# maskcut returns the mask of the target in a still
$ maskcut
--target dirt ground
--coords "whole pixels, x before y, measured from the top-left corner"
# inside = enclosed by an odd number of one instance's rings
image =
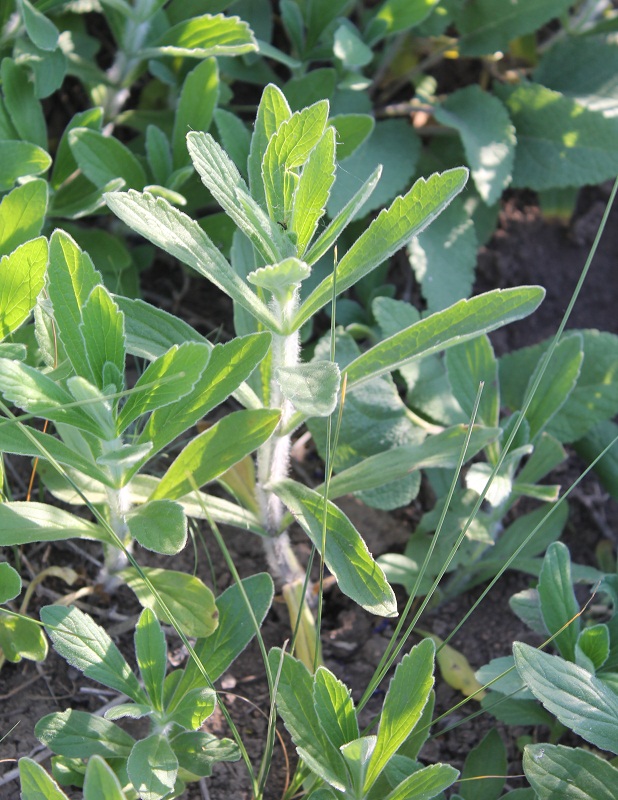
[[[609,190],[605,187],[583,191],[574,221],[568,227],[543,220],[532,196],[516,193],[505,200],[498,232],[480,254],[476,291],[536,282],[547,288],[547,298],[537,314],[492,336],[499,353],[540,341],[555,332],[587,256]],[[70,707],[94,711],[109,701],[111,697],[52,653],[42,666],[26,662],[5,665],[0,675],[0,756],[5,774],[14,770],[17,757],[37,754],[41,749],[32,733],[35,722],[44,714]],[[327,593],[323,643],[326,664],[349,686],[358,700],[387,644],[391,628],[357,608],[334,588]],[[529,584],[529,577],[510,572],[484,601],[453,641],[476,669],[496,656],[509,654],[512,640],[532,641],[528,632],[508,609],[508,597]],[[253,759],[259,764],[266,728],[269,698],[257,647],[251,646],[222,678],[223,697]],[[618,212],[616,208],[581,296],[568,327],[595,327],[618,334],[618,284],[616,266],[618,250]],[[596,480],[589,477],[575,493],[565,538],[580,563],[593,563],[592,548],[604,537],[615,543],[618,530],[618,505],[608,498]],[[374,555],[404,547],[411,529],[422,512],[419,501],[392,515],[364,508],[354,499],[345,499],[345,510],[357,523]],[[444,734],[445,730],[479,707],[472,703],[438,723],[423,754],[429,760],[444,760],[460,767],[467,753],[496,722],[484,715],[476,718]],[[125,656],[131,661],[132,631],[139,609],[130,591],[123,588],[115,598],[88,597],[82,607],[113,632]],[[218,765],[206,788],[195,785],[188,790],[186,799],[249,800],[250,792],[243,764]],[[95,573],[85,555],[71,544],[61,543],[51,548],[46,545],[24,547],[24,555],[34,572],[52,564],[69,564],[83,571],[85,581]],[[260,542],[249,534],[229,530],[225,535],[242,576],[266,569]],[[443,605],[420,623],[444,639],[478,595],[481,589]],[[295,761],[294,749],[282,729],[282,740],[276,744],[267,799],[280,799]],[[289,634],[284,605],[276,600],[263,628],[266,646],[281,645]],[[167,286],[145,286],[146,294],[172,297],[176,291],[181,313],[184,299],[195,297],[200,279],[183,288],[184,276],[179,272]],[[194,325],[201,313],[205,329],[219,325],[220,307],[200,311],[194,299],[185,302],[186,315]],[[212,539],[205,535],[220,591],[232,580]],[[437,678],[437,708],[443,713],[460,701],[461,696]],[[500,729],[508,745],[510,775],[521,773],[514,736],[531,731]],[[66,588],[53,578],[42,587],[33,606],[46,604]],[[165,567],[192,570],[195,556],[190,547],[177,557],[165,560]],[[555,479],[566,488],[582,467],[574,457]],[[200,545],[197,573],[210,584],[210,569]],[[13,800],[20,797],[16,782],[0,787],[0,797]],[[367,708],[368,717],[379,709],[384,693],[380,689]],[[170,634],[170,657],[182,659],[178,641]],[[217,733],[225,733],[219,714],[211,720]],[[301,535],[297,536],[301,557],[309,551]],[[508,785],[513,788],[525,784],[513,776]],[[152,555],[144,555],[143,562],[152,563]]]

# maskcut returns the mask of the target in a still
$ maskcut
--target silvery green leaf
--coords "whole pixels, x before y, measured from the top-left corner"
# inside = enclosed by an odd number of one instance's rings
[[[569,748],[561,745],[535,744],[526,746],[523,759],[523,766],[526,777],[540,800],[614,800],[616,788],[618,784],[618,769],[606,760],[591,752],[582,748]]]
[[[153,734],[135,743],[127,760],[127,773],[135,789],[143,800],[161,800],[170,794],[175,785],[178,772],[178,760],[173,751],[166,736],[162,734]]]
[[[69,142],[74,156],[80,169],[87,178],[98,188],[102,188],[111,180],[122,177],[127,188],[136,189],[142,189],[147,182],[146,175],[141,163],[133,153],[115,137],[105,136],[97,131],[89,128],[73,128],[69,134]]]
[[[72,758],[89,758],[94,756],[128,758],[135,741],[132,736],[112,722],[88,713],[72,709],[62,712],[52,713],[42,718],[35,726],[35,736],[55,753]]]
[[[25,800],[62,800],[68,800],[67,795],[59,788],[57,783],[46,772],[37,762],[29,758],[25,757],[19,759],[19,772],[21,791],[21,797]],[[111,798],[111,800],[116,800],[116,798]]]
[[[144,547],[149,550],[166,555],[175,555],[185,546],[187,538],[187,519],[181,505],[169,500],[155,500],[134,509],[127,516],[127,525],[132,536]]]
[[[207,58],[200,62],[194,69],[189,72],[184,80],[174,116],[174,124],[172,136],[173,165],[177,169],[191,164],[187,149],[186,136],[192,130],[207,131],[210,127],[215,109],[219,98],[220,88],[218,66],[215,58]]]
[[[329,416],[336,407],[340,383],[340,371],[337,363],[324,361],[316,361],[289,367],[278,367],[275,376],[284,397],[292,403],[295,409],[310,416]]]
[[[257,43],[249,25],[236,16],[205,14],[182,21],[169,29],[152,45],[139,52],[142,57],[149,57],[162,55],[198,58],[202,59],[212,56],[237,56],[257,51]]]

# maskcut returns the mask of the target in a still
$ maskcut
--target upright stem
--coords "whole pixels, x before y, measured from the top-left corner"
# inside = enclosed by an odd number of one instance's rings
[[[269,485],[287,477],[289,473],[291,441],[290,434],[275,435],[259,449],[257,461],[258,483],[258,498],[261,510],[262,524],[271,537],[264,542],[270,567],[285,585],[304,578],[304,573],[293,552],[287,532],[280,530],[285,509],[280,499],[269,489]],[[288,335],[274,334],[272,343],[269,390],[269,407],[281,409],[281,422],[279,428],[283,430],[295,411],[292,403],[283,396],[276,374],[277,368],[294,366],[299,364],[300,334],[296,331]],[[295,290],[285,299],[274,299],[272,303],[273,311],[284,327],[295,311],[298,303],[298,294]]]

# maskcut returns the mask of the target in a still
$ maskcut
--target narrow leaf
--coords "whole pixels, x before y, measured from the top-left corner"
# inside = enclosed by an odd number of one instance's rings
[[[319,667],[314,676],[313,696],[316,713],[321,727],[331,743],[338,748],[359,738],[360,734],[350,690],[329,671],[324,667]]]
[[[381,569],[372,558],[363,539],[350,521],[337,506],[327,500],[326,517],[327,534],[325,551],[322,555],[327,566],[336,579],[341,591],[371,613],[388,617],[397,616],[396,598]],[[322,546],[322,526],[324,511],[324,500],[320,494],[292,480],[283,480],[271,487],[287,506],[320,553]]]
[[[109,765],[99,756],[96,755],[88,759],[84,783],[83,796],[84,800],[98,800],[103,797],[107,800],[126,800],[126,796],[122,790],[120,782],[118,778]]]
[[[208,58],[199,63],[187,76],[184,81],[174,116],[174,126],[172,136],[172,142],[173,164],[176,169],[190,164],[186,141],[187,134],[192,130],[207,131],[210,127],[219,96],[219,76],[216,58]]]
[[[270,437],[279,423],[280,414],[278,410],[262,409],[254,411],[249,410],[236,412],[228,415],[196,437],[187,445],[164,475],[150,499],[177,499],[221,475],[235,463],[245,456],[252,452]]]
[[[291,111],[285,96],[281,90],[273,84],[268,84],[264,89],[257,112],[251,143],[248,161],[248,168],[249,184],[252,196],[265,208],[265,195],[261,169],[264,156],[268,143],[281,124],[291,116]]]
[[[5,546],[14,546],[32,542],[57,541],[73,538],[98,539],[107,543],[108,537],[104,530],[91,522],[48,504],[29,501],[30,502],[6,502],[0,504],[0,545]]]
[[[554,642],[563,657],[569,661],[575,661],[575,649],[581,625],[579,614],[579,607],[573,590],[569,549],[562,542],[554,542],[547,550],[539,578],[538,591],[542,616],[546,628],[550,634],[556,634]],[[566,625],[565,629],[558,633]]]
[[[153,612],[146,607],[141,614],[135,629],[135,650],[138,665],[145,689],[155,709],[162,710],[163,686],[167,663],[167,651],[165,635]]]

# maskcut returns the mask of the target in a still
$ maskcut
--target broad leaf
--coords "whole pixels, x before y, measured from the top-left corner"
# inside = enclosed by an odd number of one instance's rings
[[[21,592],[22,586],[20,575],[11,565],[6,562],[0,562],[0,604],[4,604],[18,596]]]
[[[123,791],[119,780],[117,776],[108,764],[99,756],[96,755],[88,759],[85,777],[83,793],[84,800],[97,800],[104,797],[107,800],[125,800],[126,796]]]
[[[24,659],[35,661],[41,661],[45,660],[48,650],[47,640],[41,628],[35,621],[23,616],[17,616],[5,614],[0,611],[0,648],[5,658],[11,662],[16,663]]]
[[[420,769],[405,779],[387,796],[384,800],[430,800],[437,797],[457,780],[459,773],[455,768],[447,764],[438,763]]]
[[[71,709],[61,712],[53,713],[42,718],[35,726],[35,736],[55,753],[71,758],[88,758],[93,755],[99,755],[105,758],[110,757],[128,758],[135,741],[129,734],[112,722],[91,714]]]
[[[218,615],[213,594],[199,578],[182,572],[165,569],[142,567],[146,580],[141,577],[133,567],[125,570],[118,574],[135,593],[143,606],[152,609],[161,621],[180,626],[187,636],[208,637],[218,626]],[[151,584],[171,614],[172,620],[150,589]]]
[[[421,23],[430,13],[439,0],[385,0],[372,18],[367,28],[366,35],[371,40],[378,39],[408,30]]]
[[[127,772],[133,786],[143,800],[161,800],[169,795],[175,784],[178,771],[178,761],[165,735],[161,734],[153,734],[145,739],[138,741],[133,748],[127,762]]]
[[[48,195],[46,182],[42,180],[32,180],[27,183],[17,187],[4,197],[0,205],[0,255],[5,256],[27,241],[36,237],[40,234],[45,217]],[[4,304],[2,300],[0,308],[4,309]]]
[[[467,417],[471,418],[480,382],[484,384],[477,413],[476,422],[489,426],[497,426],[499,421],[500,401],[500,389],[498,381],[498,364],[490,340],[485,334],[447,351],[446,358],[448,379],[456,399]]]
[[[515,131],[505,107],[494,95],[484,91],[476,84],[451,93],[442,105],[435,108],[434,115],[440,123],[456,128],[460,134],[475,186],[486,205],[492,205],[500,199],[503,190],[510,184],[516,143]]]
[[[23,177],[40,175],[48,170],[52,162],[51,156],[42,148],[27,141],[9,140],[0,141],[0,191],[6,191],[12,188],[17,180]]]
[[[18,5],[29,37],[38,48],[44,51],[54,51],[58,44],[59,32],[53,22],[49,18],[39,11],[27,0],[18,0]]]
[[[47,147],[47,128],[41,104],[36,96],[34,85],[29,72],[25,64],[19,64],[9,56],[2,59],[0,70],[5,105],[14,126],[22,140],[42,148]]]
[[[485,55],[500,51],[507,51],[509,43],[518,37],[536,31],[552,19],[560,17],[572,6],[570,0],[519,0],[514,4],[506,0],[497,3],[493,0],[475,0],[462,6],[455,18],[457,26],[461,34],[460,49],[462,55],[471,56]]]
[[[127,188],[134,189],[142,189],[147,182],[146,174],[140,162],[135,155],[117,139],[111,136],[105,136],[97,131],[89,128],[73,128],[69,134],[69,142],[76,161],[85,176],[98,188],[104,187],[109,181],[120,177],[124,180]]]
[[[163,477],[150,499],[177,499],[221,475],[234,464],[263,444],[273,433],[279,422],[280,414],[278,410],[263,409],[253,411],[249,410],[235,412],[226,416],[192,440],[181,452]]]
[[[516,666],[524,682],[542,704],[567,727],[597,747],[618,754],[618,697],[601,681],[589,672],[556,656],[550,656],[520,642],[514,642],[513,649]]]
[[[496,800],[501,796],[506,778],[498,776],[506,775],[508,767],[506,749],[497,730],[491,729],[484,737],[478,745],[471,750],[466,759],[461,778],[459,792],[463,800]]]
[[[394,370],[415,358],[436,353],[529,315],[538,307],[545,294],[541,287],[526,286],[512,289],[494,290],[467,300],[462,300],[444,311],[437,312],[384,340],[360,356],[344,370],[348,377],[348,387]]]
[[[340,370],[336,363],[325,361],[316,361],[289,367],[278,367],[275,376],[284,397],[291,402],[295,409],[309,416],[329,416],[336,407],[340,382]]]
[[[369,227],[355,242],[338,264],[336,284],[337,294],[352,286],[398,250],[413,236],[419,234],[451,201],[464,187],[468,172],[462,168],[434,175],[428,179],[420,179],[405,196],[396,198],[390,207],[382,211]],[[300,307],[293,324],[296,330],[309,319],[332,298],[334,276],[330,275],[321,282]]]
[[[381,569],[372,558],[363,539],[345,514],[332,503],[327,500],[326,515],[326,546],[323,555],[324,561],[335,578],[341,591],[371,613],[388,617],[397,616],[396,598]],[[319,552],[322,548],[322,528],[324,512],[324,500],[320,494],[292,480],[283,480],[271,487],[289,509]]]
[[[124,388],[125,355],[124,328],[124,316],[103,285],[98,285],[90,293],[82,309],[82,322],[80,328],[84,341],[88,360],[95,385],[102,389],[112,385],[117,392]]]
[[[516,89],[501,91],[516,129],[518,145],[516,151],[512,185],[539,190],[598,183],[613,177],[618,170],[618,120],[607,118],[580,105],[572,99],[537,84],[521,84]]]
[[[145,193],[128,192],[106,194],[106,201],[110,208],[127,224],[150,241],[186,264],[208,279],[270,328],[276,330],[277,326],[272,314],[235,272],[224,257],[196,222],[172,206],[164,199]]]
[[[42,237],[28,242],[18,247],[9,255],[5,255],[0,261],[0,340],[18,328],[29,316],[44,285],[48,256],[47,240]],[[4,202],[12,196],[8,195]]]
[[[74,606],[68,607],[56,606],[45,606],[40,613],[47,632],[55,648],[67,662],[81,671],[85,676],[127,695],[138,703],[147,701],[144,693],[131,669],[119,650],[102,627],[98,625],[87,615]]]
[[[127,518],[127,524],[131,535],[144,547],[149,550],[166,555],[175,555],[184,548],[187,538],[187,519],[181,505],[169,500],[154,500],[131,511]]]
[[[68,800],[67,795],[59,788],[57,784],[37,762],[29,758],[24,758],[19,759],[19,774],[22,800]],[[109,800],[116,800],[112,795]]]
[[[227,738],[220,739],[204,731],[188,731],[175,736],[172,742],[174,752],[178,758],[179,765],[194,775],[207,776],[211,774],[213,766],[219,762],[240,760],[241,754],[237,743]]]
[[[539,800],[614,800],[618,783],[618,769],[606,760],[587,750],[547,744],[526,745],[523,758],[524,771]]]
[[[429,698],[434,682],[434,662],[435,648],[431,639],[424,639],[409,652],[400,662],[390,683],[383,707],[378,729],[376,745],[367,770],[363,789],[366,793],[377,779],[391,758],[411,733],[420,718],[423,709]]]

